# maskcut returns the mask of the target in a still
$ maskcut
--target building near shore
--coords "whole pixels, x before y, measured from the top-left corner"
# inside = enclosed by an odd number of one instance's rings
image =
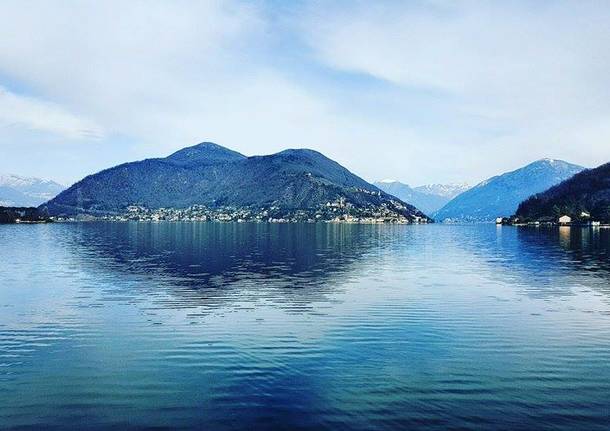
[[[571,217],[567,215],[562,215],[564,216],[559,217],[558,221],[560,225],[568,225],[571,223],[572,219]]]

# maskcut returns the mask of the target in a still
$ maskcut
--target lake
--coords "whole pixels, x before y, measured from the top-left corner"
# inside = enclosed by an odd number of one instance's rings
[[[610,229],[496,227],[492,225],[391,225],[156,223],[60,223],[44,225],[0,225],[0,429],[124,429],[163,428],[311,430],[326,429],[428,429],[608,430],[610,422]]]

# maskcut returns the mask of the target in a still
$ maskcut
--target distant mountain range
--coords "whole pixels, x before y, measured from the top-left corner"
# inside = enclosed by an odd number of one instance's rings
[[[19,207],[35,207],[49,200],[65,189],[65,187],[53,181],[29,177],[25,177],[9,174],[0,175],[0,206]]]
[[[451,199],[469,188],[468,184],[435,184],[413,187],[395,180],[382,180],[384,181],[375,182],[374,185],[386,192],[397,197],[402,200],[415,206],[427,214],[432,214],[448,203]]]
[[[610,222],[610,162],[593,169],[584,170],[563,182],[541,193],[535,194],[520,204],[515,215],[521,219],[535,221],[556,221],[559,216],[568,215],[575,219],[580,219],[583,212],[589,214],[591,220]]]
[[[318,152],[305,149],[290,149],[272,155],[247,157],[239,153],[212,143],[204,143],[180,150],[165,158],[150,159],[123,164],[86,177],[44,205],[51,215],[61,215],[72,216],[78,214],[100,215],[122,213],[130,206],[135,205],[151,208],[184,208],[194,205],[204,205],[212,207],[277,207],[287,209],[313,209],[338,201],[357,208],[384,208],[408,218],[425,217],[419,210],[385,193]]]
[[[514,171],[493,177],[458,195],[432,216],[438,221],[466,221],[470,222],[483,221],[491,221],[498,217],[509,216],[515,213],[520,203],[531,195],[542,192],[584,170],[586,168],[559,160],[547,159],[542,159]]]
[[[467,183],[452,183],[448,184],[432,184],[419,186],[414,188],[417,192],[433,195],[441,196],[446,198],[451,199],[471,188],[472,186]]]

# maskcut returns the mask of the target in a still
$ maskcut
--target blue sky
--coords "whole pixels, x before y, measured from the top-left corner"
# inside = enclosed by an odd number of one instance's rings
[[[69,184],[84,176],[122,162],[163,155],[202,141],[212,141],[250,155],[271,153],[286,148],[308,147],[321,151],[369,181],[393,177],[413,185],[441,182],[475,182],[544,157],[558,158],[592,167],[610,160],[610,4],[605,1],[391,1],[387,2],[181,1],[27,2],[6,0],[0,4],[0,172],[45,177]]]

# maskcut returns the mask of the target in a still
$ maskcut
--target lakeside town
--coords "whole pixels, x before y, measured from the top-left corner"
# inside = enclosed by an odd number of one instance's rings
[[[0,207],[0,223],[38,223],[92,221],[130,222],[247,222],[270,223],[347,223],[370,224],[425,224],[433,221],[429,219],[415,216],[410,218],[401,215],[397,215],[396,211],[385,206],[365,208],[354,206],[342,200],[328,203],[317,209],[284,209],[278,206],[271,206],[266,208],[234,207],[211,208],[204,205],[193,205],[187,208],[161,208],[153,209],[137,205],[130,205],[123,213],[94,216],[90,214],[83,214],[72,217],[59,217],[49,216],[36,208],[24,207],[20,208]],[[564,226],[610,228],[610,224],[592,219],[590,213],[583,211],[577,216],[562,215],[554,219],[532,220],[523,220],[516,216],[495,218],[496,225],[515,226]]]
[[[159,208],[153,209],[138,205],[127,206],[126,211],[116,214],[105,214],[101,215],[81,214],[75,216],[63,217],[49,216],[35,208],[14,208],[0,207],[0,222],[9,223],[73,222],[78,221],[102,221],[125,222],[129,221],[152,222],[173,221],[216,222],[307,223],[325,222],[330,223],[352,223],[373,224],[388,223],[397,224],[426,223],[430,222],[429,218],[400,214],[400,207],[391,207],[386,204],[367,207],[355,206],[341,198],[334,202],[329,202],[315,209],[288,209],[277,206],[272,206],[260,208],[248,207],[233,207],[227,206],[214,208],[203,205],[195,205],[185,208]]]
[[[260,208],[244,207],[225,207],[213,208],[202,205],[193,205],[187,208],[164,208],[152,209],[136,205],[129,206],[125,212],[121,214],[97,217],[97,219],[112,221],[145,221],[156,222],[161,221],[244,222],[293,223],[297,222],[306,223],[324,222],[347,223],[394,223],[398,224],[419,223],[427,223],[429,219],[422,217],[408,217],[400,214],[385,204],[378,207],[356,207],[342,200],[327,203],[327,204],[316,209],[289,209],[273,206]]]
[[[610,228],[610,223],[602,223],[601,221],[593,219],[590,213],[586,211],[581,211],[581,213],[574,217],[572,217],[566,214],[563,214],[554,219],[548,218],[534,221],[521,219],[517,216],[507,217],[499,217],[495,220],[497,225],[524,226],[572,226],[589,227]]]

